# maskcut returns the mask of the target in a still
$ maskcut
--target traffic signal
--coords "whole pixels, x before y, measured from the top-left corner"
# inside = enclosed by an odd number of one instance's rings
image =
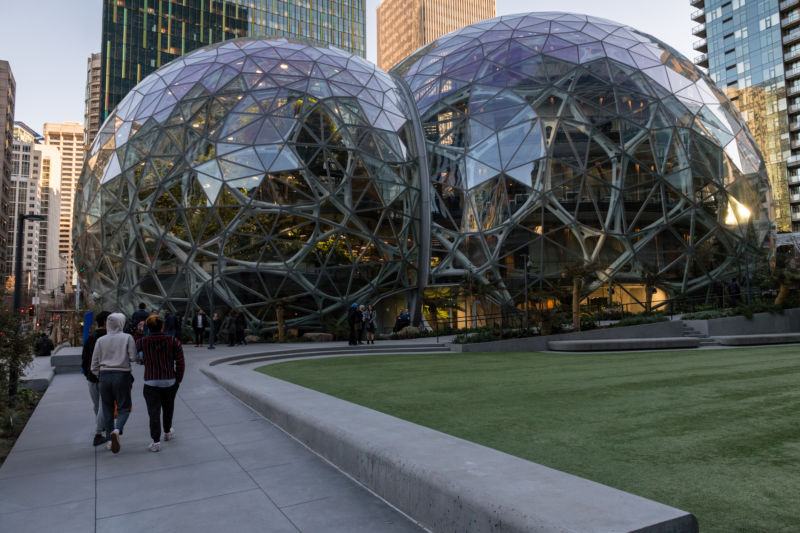
[[[33,306],[29,306],[28,309],[28,314],[31,318],[32,317],[35,315],[35,310]]]

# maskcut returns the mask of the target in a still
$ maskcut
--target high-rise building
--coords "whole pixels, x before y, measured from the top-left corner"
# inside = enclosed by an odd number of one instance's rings
[[[9,218],[10,208],[11,173],[11,166],[13,146],[13,136],[15,100],[15,82],[12,71],[8,62],[0,59],[0,279],[4,280],[10,273],[7,269],[9,233],[13,226],[12,222]]]
[[[90,56],[87,61],[87,77],[85,95],[84,136],[84,142],[87,148],[91,143],[99,130],[101,123],[100,107],[101,67],[101,54],[95,53]]]
[[[35,150],[35,143],[22,140],[14,140],[12,146],[12,160],[10,202],[10,209],[11,220],[17,221],[20,214],[41,214],[41,199],[39,178],[41,174],[41,152]],[[39,264],[38,260],[40,231],[39,221],[28,220],[23,228],[22,235],[22,271],[23,275],[22,286],[28,293],[37,286],[39,274]],[[8,272],[15,272],[14,268],[16,257],[18,233],[16,229],[10,233],[10,250],[7,268]],[[16,126],[14,135],[17,139],[29,137],[23,132],[17,133],[20,127]]]
[[[388,70],[420,47],[431,42],[441,36],[473,23],[495,16],[495,0],[384,0],[377,6],[377,27],[378,67]]]
[[[773,191],[777,231],[800,231],[800,0],[690,0],[691,5],[697,8],[691,16],[697,24],[692,31],[699,39],[693,47],[702,54],[694,60],[698,66],[707,68],[710,76],[728,95],[745,119],[763,154]]]
[[[23,286],[30,289],[30,295],[39,295],[41,302],[55,303],[53,297],[60,294],[60,288],[64,284],[66,261],[59,254],[61,157],[59,148],[42,144],[44,140],[43,136],[22,122],[15,122],[12,167],[11,212],[15,221],[17,213],[45,215],[45,220],[27,222],[23,232],[23,272],[25,276]],[[9,270],[13,273],[16,256],[16,230],[11,233]]]
[[[100,122],[102,122],[128,92],[148,74],[186,52],[230,38],[248,36],[279,36],[299,38],[333,45],[364,57],[366,50],[365,25],[365,0],[104,0],[101,51]]]
[[[38,285],[42,299],[46,299],[48,295],[57,294],[66,280],[66,261],[59,249],[60,229],[61,169],[61,155],[59,149],[53,146],[38,144],[33,148],[40,153],[41,171],[39,180],[40,200],[40,214],[47,216],[46,220],[40,222],[39,251],[38,258],[39,268]]]
[[[82,124],[75,122],[66,122],[62,123],[45,123],[44,130],[45,144],[59,148],[61,156],[61,167],[59,229],[59,254],[66,262],[66,282],[68,287],[74,286],[74,272],[72,238],[73,208],[76,186],[82,170],[84,150],[84,129]]]

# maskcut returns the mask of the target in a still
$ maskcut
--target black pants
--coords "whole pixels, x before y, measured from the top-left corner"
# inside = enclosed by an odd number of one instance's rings
[[[155,387],[144,384],[143,391],[143,395],[146,402],[149,418],[150,433],[153,442],[160,442],[162,430],[161,421],[163,412],[163,428],[166,433],[171,430],[174,410],[174,403],[178,388],[177,383],[170,387]]]
[[[205,328],[194,328],[195,342],[195,344],[199,345],[203,343],[204,337]]]

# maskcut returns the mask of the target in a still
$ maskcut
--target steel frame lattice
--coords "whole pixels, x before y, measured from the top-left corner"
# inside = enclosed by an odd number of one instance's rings
[[[250,320],[271,320],[276,304],[284,304],[288,324],[314,322],[356,300],[364,302],[417,287],[419,170],[409,107],[390,76],[364,60],[335,48],[323,48],[285,39],[236,39],[187,54],[152,74],[128,94],[105,123],[94,142],[78,194],[75,236],[78,259],[91,291],[99,300],[131,310],[139,301],[187,312],[208,305],[211,265],[216,265],[216,303],[245,311]]]
[[[528,275],[543,283],[558,283],[565,275],[577,273],[590,279],[584,294],[610,281],[641,283],[646,275],[658,280],[660,286],[683,292],[695,291],[734,274],[742,261],[767,242],[772,225],[770,186],[758,149],[737,111],[707,76],[669,46],[648,35],[604,19],[561,13],[535,13],[494,18],[464,28],[421,48],[391,71],[407,80],[422,118],[432,179],[432,280],[436,283],[460,283],[466,276],[495,288],[496,303],[520,301],[525,257],[530,258]]]
[[[150,75],[125,98],[103,126],[93,144],[76,199],[76,260],[94,297],[129,310],[139,301],[188,312],[207,305],[211,264],[218,265],[215,296],[227,306],[245,310],[251,320],[270,321],[275,305],[285,305],[289,325],[318,324],[353,301],[374,302],[390,294],[419,292],[426,284],[463,284],[466,277],[490,288],[496,304],[520,304],[525,273],[542,284],[558,284],[567,275],[581,275],[588,280],[584,295],[606,283],[642,283],[645,277],[675,291],[694,292],[731,275],[769,241],[773,220],[769,183],[758,149],[733,105],[691,62],[655,38],[603,19],[560,13],[535,13],[490,19],[454,32],[417,51],[388,74],[347,52],[284,39],[237,39],[189,53]]]

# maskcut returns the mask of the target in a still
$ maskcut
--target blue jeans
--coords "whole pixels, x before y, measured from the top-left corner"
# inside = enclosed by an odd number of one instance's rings
[[[99,382],[88,382],[90,394],[93,404],[93,408],[96,420],[96,428],[95,432],[99,434],[105,431],[103,409],[102,411],[99,388]]]
[[[109,371],[99,373],[100,392],[105,429],[108,435],[116,428],[121,435],[131,409],[131,390],[133,381],[132,374],[127,371]],[[114,421],[114,408],[115,402],[117,407],[117,415],[116,424]]]

